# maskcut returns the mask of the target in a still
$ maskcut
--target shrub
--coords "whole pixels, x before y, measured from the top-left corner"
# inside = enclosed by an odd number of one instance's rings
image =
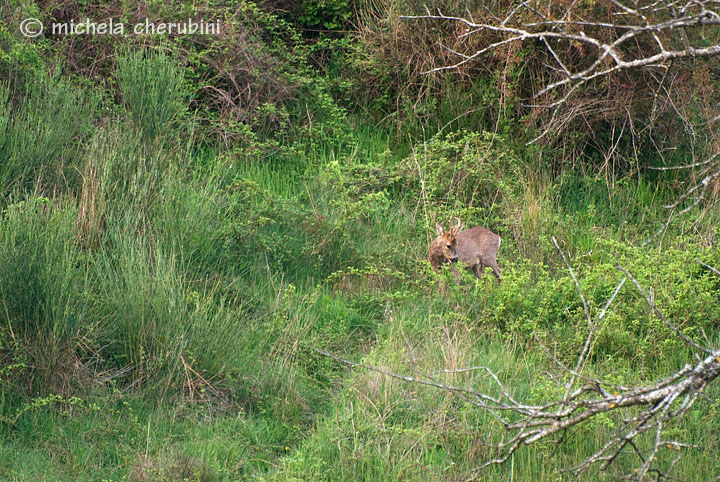
[[[443,222],[448,218],[459,215],[468,226],[472,219],[501,217],[500,207],[505,198],[515,195],[520,185],[520,161],[503,139],[491,133],[473,133],[462,131],[443,136],[439,135],[415,149],[415,153],[401,162],[398,169],[409,195],[436,209],[437,220]]]

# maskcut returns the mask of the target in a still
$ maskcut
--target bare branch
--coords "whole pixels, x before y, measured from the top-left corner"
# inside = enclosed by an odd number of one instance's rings
[[[454,21],[465,25],[470,30],[460,36],[464,37],[486,31],[504,36],[502,40],[495,42],[470,54],[464,54],[445,47],[461,59],[456,63],[434,68],[425,73],[455,69],[505,44],[533,40],[541,40],[560,66],[565,78],[548,84],[537,93],[536,97],[565,86],[571,87],[622,70],[651,66],[665,65],[674,59],[716,56],[720,53],[720,45],[692,46],[685,35],[684,49],[668,50],[657,35],[681,31],[686,27],[691,28],[720,25],[720,14],[708,7],[717,7],[711,0],[697,0],[697,9],[687,9],[686,13],[653,23],[649,22],[646,16],[615,1],[611,2],[624,14],[634,16],[641,20],[643,24],[631,24],[549,19],[525,2],[512,10],[500,24],[478,23],[468,18],[446,15],[439,11],[435,15],[427,11],[425,15],[400,17],[410,20]],[[552,48],[548,40],[577,42],[594,48],[596,52],[594,61],[583,70],[571,71]],[[633,40],[644,35],[652,35],[658,49],[655,54],[646,53],[630,60],[624,60],[623,48]],[[520,6],[543,18],[542,22],[519,23],[515,22]],[[621,32],[612,43],[599,36],[590,36],[586,32],[587,27]],[[602,68],[607,58],[612,60],[612,66]],[[564,27],[572,27],[578,31],[565,30]]]
[[[720,270],[717,269],[701,261],[696,259],[695,261],[713,272],[715,274],[719,276],[720,276]]]
[[[618,265],[617,268],[623,272],[635,285],[650,307],[653,312],[658,316],[664,324],[668,327],[679,337],[689,345],[698,350],[711,355],[714,352],[708,348],[702,347],[693,341],[679,330],[677,327],[670,323],[658,308],[642,287],[634,277],[622,267]]]
[[[563,401],[552,401],[544,405],[529,405],[521,403],[508,396],[510,392],[488,367],[473,367],[487,372],[502,392],[501,397],[494,397],[467,387],[459,387],[395,373],[391,371],[352,361],[319,349],[314,349],[319,353],[351,366],[364,368],[401,380],[442,389],[458,395],[478,407],[487,410],[509,430],[515,434],[496,446],[503,454],[488,461],[482,466],[504,463],[521,445],[529,445],[557,434],[602,414],[633,407],[642,407],[641,413],[628,419],[624,423],[601,449],[570,470],[576,475],[580,475],[594,464],[601,463],[606,467],[612,463],[626,445],[642,434],[654,429],[656,433],[656,442],[650,455],[642,459],[641,475],[649,471],[659,449],[670,446],[676,449],[687,445],[672,441],[665,441],[661,436],[664,423],[681,418],[692,406],[701,392],[720,375],[720,350],[715,351],[694,366],[687,365],[678,372],[650,386],[624,390],[620,392],[593,395],[598,391],[590,386],[584,387]],[[503,411],[508,411],[521,416],[519,420],[511,423],[497,414]],[[560,407],[557,411],[550,409]]]
[[[704,161],[699,162],[690,164],[679,165],[662,167],[654,167],[652,166],[648,169],[662,171],[691,169],[697,167],[702,167],[717,161],[717,160],[720,155],[720,153],[713,153],[709,158]]]
[[[457,69],[512,44],[530,45],[543,51],[548,58],[541,63],[550,75],[533,77],[544,80],[536,85],[522,86],[529,96],[520,105],[535,112],[537,132],[526,144],[533,144],[542,141],[561,142],[574,132],[574,121],[579,119],[587,124],[585,138],[595,140],[592,117],[614,121],[615,115],[610,108],[625,109],[632,128],[625,135],[631,136],[633,157],[638,171],[644,167],[661,171],[692,170],[681,195],[666,206],[669,213],[663,225],[644,244],[648,244],[667,229],[672,220],[716,199],[709,196],[720,180],[720,154],[713,126],[719,117],[707,106],[704,120],[693,121],[678,97],[676,78],[688,64],[680,61],[720,56],[717,28],[720,24],[720,3],[716,0],[642,0],[636,1],[610,0],[604,4],[603,16],[596,18],[581,1],[564,4],[521,1],[505,13],[488,11],[483,20],[476,21],[468,11],[464,17],[426,10],[424,15],[401,17],[410,20],[425,20],[462,25],[454,39],[438,43],[451,57],[446,63],[426,70],[426,74]],[[683,125],[680,135],[686,135],[693,161],[672,166],[640,166],[637,147],[642,139],[663,159],[668,132],[672,132],[672,121],[665,120],[662,131],[656,126],[667,112]],[[608,111],[598,106],[599,79],[621,79],[613,84],[622,90],[630,79],[627,101],[641,107],[648,100],[652,101],[649,115],[637,114],[625,103],[622,95],[614,95],[606,86]],[[620,140],[620,136],[609,146],[602,140],[608,158],[624,155],[616,151]],[[695,161],[696,150],[705,152],[705,161]],[[620,72],[642,72],[638,75],[618,77]]]
[[[708,194],[720,179],[720,154],[712,130],[713,124],[720,116],[706,113],[706,121],[691,121],[678,100],[674,85],[676,74],[685,64],[680,60],[715,57],[720,55],[720,44],[715,30],[720,24],[720,2],[713,0],[644,0],[636,1],[608,0],[602,19],[583,18],[589,12],[577,1],[568,5],[552,3],[543,4],[524,1],[513,7],[506,15],[490,12],[485,21],[476,21],[468,14],[464,17],[426,10],[425,15],[401,17],[410,20],[431,20],[437,22],[454,22],[464,27],[451,48],[442,46],[454,61],[426,70],[426,74],[460,68],[510,44],[541,45],[549,60],[542,63],[551,75],[543,78],[543,84],[530,85],[531,93],[522,106],[536,111],[538,133],[527,144],[564,137],[556,134],[572,131],[572,121],[594,115],[613,117],[611,113],[600,112],[592,95],[582,96],[598,88],[598,79],[615,78],[622,71],[640,71],[648,75],[634,77],[645,93],[629,94],[629,98],[641,101],[652,99],[652,107],[644,128],[631,127],[629,133],[638,170],[637,141],[643,134],[662,160],[664,133],[655,134],[654,127],[665,111],[674,114],[685,130],[693,159],[696,147],[707,151],[706,160],[675,165],[648,168],[663,171],[703,169],[688,176],[687,187],[681,195],[666,207],[669,211],[667,220],[644,244],[649,243],[664,231],[676,217],[684,215],[708,200]],[[632,125],[634,114],[622,103],[623,99],[616,96],[615,108],[625,108]],[[614,155],[618,140],[608,148],[607,158]],[[592,127],[588,125],[587,136],[592,137]],[[472,37],[478,40],[474,43],[466,41]]]
[[[594,321],[577,279],[554,237],[553,242],[560,253],[582,299],[589,325],[589,333],[573,371],[552,356],[547,348],[541,345],[546,352],[570,378],[562,398],[532,405],[515,398],[499,376],[486,366],[434,371],[433,375],[483,371],[499,392],[497,396],[474,388],[446,384],[427,376],[421,378],[399,374],[389,370],[351,361],[319,349],[314,351],[350,366],[364,368],[397,379],[448,391],[481,409],[486,410],[503,425],[509,436],[494,445],[498,455],[484,462],[477,472],[490,465],[504,464],[519,448],[556,436],[561,436],[569,429],[582,424],[598,416],[622,411],[626,416],[600,448],[577,465],[565,470],[578,479],[591,467],[596,465],[605,470],[616,461],[619,455],[630,449],[639,459],[636,470],[622,477],[643,480],[651,473],[659,479],[673,479],[671,472],[681,457],[682,451],[694,446],[680,441],[665,439],[665,429],[682,418],[690,409],[707,386],[720,376],[720,350],[703,347],[692,341],[667,320],[634,277],[622,268],[617,268],[625,274]],[[598,333],[598,328],[608,309],[616,298],[626,279],[630,279],[637,288],[652,310],[675,334],[695,349],[707,355],[693,365],[687,364],[675,373],[646,386],[614,386],[582,373],[584,362]],[[662,470],[658,465],[658,456],[663,449],[679,452]],[[637,442],[645,433],[651,437],[649,450]],[[575,388],[574,384],[581,379],[584,384]]]

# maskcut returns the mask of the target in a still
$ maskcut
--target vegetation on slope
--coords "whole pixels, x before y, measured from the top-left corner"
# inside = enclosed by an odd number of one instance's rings
[[[720,279],[694,260],[720,267],[718,211],[709,203],[673,220],[648,246],[641,246],[666,220],[664,206],[681,192],[682,174],[646,171],[632,162],[599,163],[605,144],[588,141],[588,132],[559,144],[524,146],[537,132],[518,104],[525,85],[535,75],[499,59],[466,72],[419,75],[437,53],[430,47],[448,25],[419,30],[397,16],[420,7],[411,3],[302,1],[290,8],[279,2],[237,4],[220,0],[180,6],[137,0],[105,3],[12,0],[0,9],[0,477],[9,480],[454,480],[475,474],[504,432],[495,419],[447,393],[406,384],[375,373],[349,369],[314,351],[318,348],[406,374],[488,364],[518,394],[537,400],[559,389],[540,342],[560,360],[573,361],[586,336],[582,303],[550,237],[556,237],[570,258],[594,314],[601,309],[622,275],[614,266],[619,263],[653,291],[655,301],[689,338],[718,340]],[[592,375],[624,384],[643,383],[671,373],[691,360],[692,352],[657,318],[631,286],[624,286],[592,349]],[[502,287],[488,276],[456,285],[449,273],[434,274],[425,259],[434,224],[456,216],[501,234]],[[21,37],[16,26],[27,16],[64,21],[72,19],[221,18],[225,29],[219,36]],[[483,479],[558,480],[559,471],[593,452],[619,420],[609,416],[571,432],[567,438],[524,449],[510,463],[479,473]],[[705,481],[719,473],[720,406],[715,386],[673,432],[694,444],[674,470]],[[453,375],[458,382],[489,390],[492,381],[476,373]],[[609,474],[591,473],[599,481],[633,467],[630,453]],[[607,134],[613,125],[605,119],[593,124],[595,140]],[[538,68],[533,51],[512,53]],[[629,140],[615,151],[629,160]],[[711,60],[696,69],[718,69]]]

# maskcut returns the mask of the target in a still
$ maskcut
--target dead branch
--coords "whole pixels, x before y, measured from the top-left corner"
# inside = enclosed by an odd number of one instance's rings
[[[695,261],[711,271],[712,272],[717,275],[720,276],[720,270],[717,269],[699,260],[695,260]]]
[[[664,231],[670,225],[671,221],[677,217],[687,213],[704,201],[707,201],[707,195],[708,191],[712,191],[711,187],[720,180],[720,152],[716,152],[703,161],[689,164],[659,167],[651,167],[651,169],[664,171],[675,170],[685,170],[690,172],[689,179],[685,191],[681,194],[671,203],[663,207],[670,211],[665,222],[658,230],[643,243],[643,246],[648,244]],[[702,167],[698,172],[694,169],[698,167]]]
[[[459,68],[492,53],[498,54],[509,44],[520,44],[544,51],[544,74],[540,84],[529,86],[532,90],[525,106],[537,113],[539,134],[526,144],[532,144],[544,139],[564,139],[558,134],[576,131],[575,123],[593,116],[605,116],[612,121],[624,109],[632,127],[627,134],[632,138],[633,154],[638,168],[636,145],[642,135],[657,152],[657,159],[663,162],[667,131],[685,135],[692,162],[649,168],[666,171],[688,170],[686,189],[667,208],[669,212],[666,222],[645,243],[649,243],[664,231],[676,217],[684,215],[702,203],[714,202],[709,193],[716,194],[720,179],[720,146],[713,123],[719,118],[713,108],[704,114],[707,119],[691,120],[693,114],[686,112],[675,81],[679,73],[690,73],[687,60],[720,56],[720,3],[716,0],[695,0],[664,2],[653,0],[632,1],[606,0],[590,9],[588,2],[578,1],[569,3],[524,1],[505,12],[485,12],[481,14],[484,21],[476,21],[470,11],[464,16],[448,15],[439,10],[433,13],[426,8],[425,14],[402,17],[414,21],[453,22],[459,25],[454,38],[437,44],[455,60],[428,70],[427,74]],[[634,77],[635,81],[617,80],[616,89],[604,97],[597,93],[609,90],[599,80],[619,77],[620,72],[642,72]],[[655,124],[662,114],[673,117],[683,129],[665,128],[665,132],[655,133]],[[636,103],[640,109],[650,99],[651,103],[649,115],[630,112],[626,103]],[[616,142],[607,147],[606,159],[615,155]],[[640,123],[645,123],[644,127],[634,125],[633,117]],[[589,137],[594,135],[592,126],[588,125]],[[696,156],[706,160],[695,161]]]
[[[583,2],[575,2],[567,8],[561,8],[550,3],[542,6],[524,2],[512,9],[503,19],[492,14],[493,23],[474,21],[469,13],[464,17],[426,11],[424,15],[401,17],[410,20],[427,20],[459,23],[465,29],[447,44],[462,45],[462,41],[472,36],[487,38],[482,47],[467,53],[439,42],[439,47],[458,60],[429,70],[427,74],[447,70],[455,70],[509,44],[534,42],[543,45],[547,51],[549,63],[545,65],[552,75],[545,85],[535,86],[534,101],[529,107],[550,109],[553,114],[540,134],[527,143],[533,143],[562,128],[564,122],[559,122],[560,107],[570,108],[569,99],[586,83],[624,71],[645,69],[654,77],[653,72],[662,71],[654,96],[653,113],[657,110],[657,100],[660,93],[670,94],[664,81],[677,60],[716,56],[720,54],[720,43],[706,45],[708,38],[704,33],[710,28],[720,26],[720,6],[715,0],[700,0],[683,3],[663,3],[647,0],[633,3],[634,9],[616,0],[611,0],[604,5],[608,11],[604,16],[614,21],[596,21],[584,18],[586,10]],[[578,62],[578,50],[582,59]]]
[[[477,59],[488,52],[510,43],[533,41],[540,41],[545,45],[554,61],[553,70],[561,74],[561,78],[544,86],[535,95],[539,96],[564,87],[568,92],[559,100],[545,105],[550,108],[566,101],[569,93],[588,81],[623,70],[650,66],[669,68],[670,62],[676,59],[714,56],[720,54],[720,44],[704,46],[699,42],[694,46],[684,33],[682,42],[671,41],[689,29],[720,25],[720,15],[717,2],[713,0],[697,0],[673,8],[655,3],[649,4],[637,3],[638,7],[633,9],[617,1],[611,0],[609,8],[616,7],[608,16],[618,18],[617,22],[588,21],[576,16],[578,9],[572,9],[578,2],[566,10],[563,18],[552,19],[526,2],[515,8],[501,21],[494,23],[478,23],[469,18],[442,14],[440,10],[434,15],[427,9],[425,15],[401,17],[412,20],[420,19],[457,22],[466,26],[465,33],[459,34],[458,39],[486,32],[500,35],[500,39],[474,52],[463,53],[441,44],[442,48],[459,58],[457,62],[432,69],[425,73],[454,69]],[[563,59],[551,45],[558,42],[572,42],[589,47],[594,53],[590,64],[583,68],[573,68],[573,59]],[[650,36],[655,42],[654,51],[639,51],[633,48],[635,41],[644,36]],[[542,21],[530,22],[518,14],[523,8]],[[656,5],[651,10],[654,15],[647,15],[650,5]],[[681,42],[683,48],[671,47]]]
[[[615,462],[622,453],[634,454],[638,460],[635,471],[621,477],[643,481],[651,474],[658,480],[673,479],[671,472],[685,450],[694,445],[667,437],[668,428],[679,421],[687,413],[707,387],[720,376],[720,349],[701,346],[686,336],[665,317],[636,279],[619,265],[618,269],[625,275],[597,317],[593,320],[578,281],[564,254],[553,238],[583,302],[585,316],[588,322],[588,333],[573,370],[567,367],[552,356],[547,348],[542,347],[568,378],[562,397],[539,403],[528,403],[513,396],[512,391],[490,367],[482,366],[437,371],[430,375],[408,376],[385,369],[349,360],[316,348],[318,353],[350,366],[374,371],[392,378],[447,391],[481,409],[486,410],[505,427],[508,436],[495,445],[498,455],[484,463],[478,471],[490,465],[503,464],[521,447],[535,444],[544,440],[564,435],[569,429],[580,426],[599,416],[617,412],[623,414],[623,420],[600,448],[577,465],[564,470],[578,478],[592,466],[605,470]],[[598,333],[601,322],[626,280],[630,280],[647,303],[653,313],[680,338],[705,357],[698,356],[694,364],[689,363],[676,372],[649,385],[635,386],[614,385],[584,373],[584,366]],[[467,387],[447,384],[437,380],[434,375],[445,373],[462,373],[470,371],[483,371],[496,388],[496,394]],[[664,450],[678,451],[678,455],[663,468],[658,465],[658,454]],[[639,442],[641,435],[651,433],[650,448],[643,448]]]
[[[692,445],[663,437],[663,430],[669,422],[676,422],[683,417],[710,383],[720,375],[720,350],[716,350],[693,366],[687,365],[677,372],[649,386],[634,387],[608,392],[606,383],[598,379],[577,388],[563,400],[550,401],[542,405],[526,404],[513,398],[509,389],[489,367],[471,367],[459,371],[481,370],[486,372],[500,390],[500,395],[494,396],[470,388],[445,384],[431,379],[402,375],[392,371],[352,361],[322,350],[316,349],[318,353],[350,366],[371,370],[396,379],[449,391],[478,407],[486,410],[504,426],[511,436],[495,447],[504,453],[497,457],[485,462],[481,468],[506,462],[518,448],[524,445],[531,445],[554,435],[558,435],[599,415],[622,410],[631,414],[630,407],[641,407],[640,413],[627,418],[600,450],[568,470],[578,477],[594,464],[600,464],[603,470],[610,466],[627,446],[631,446],[643,463],[632,477],[642,481],[649,472],[666,474],[653,466],[657,453],[664,449],[679,450]],[[653,429],[656,433],[655,442],[648,455],[644,455],[634,442],[638,436]],[[504,413],[520,416],[512,421]]]

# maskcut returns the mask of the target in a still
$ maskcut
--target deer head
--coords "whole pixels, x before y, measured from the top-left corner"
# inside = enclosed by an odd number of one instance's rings
[[[440,265],[446,262],[455,262],[458,260],[457,249],[457,235],[462,227],[462,222],[456,217],[457,223],[454,227],[451,222],[449,231],[445,231],[442,225],[436,223],[436,231],[438,235],[431,245],[429,258],[432,266],[435,270],[439,269]]]

